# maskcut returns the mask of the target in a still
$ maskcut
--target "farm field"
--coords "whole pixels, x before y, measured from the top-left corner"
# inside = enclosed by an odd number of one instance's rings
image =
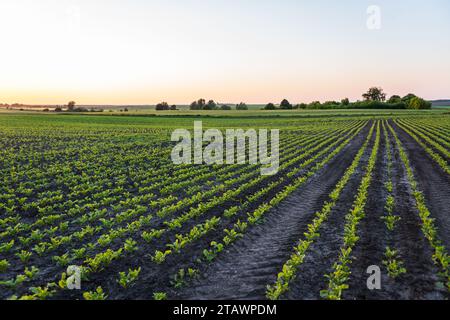
[[[180,112],[175,115],[83,115],[1,112],[0,118],[0,299],[402,299],[448,300],[450,288],[450,116],[446,110],[418,111],[358,111],[279,112],[275,114],[262,111],[206,113],[202,116]],[[192,129],[195,120],[202,120],[205,128],[280,128],[280,168],[275,176],[261,176],[259,165],[174,165],[170,157],[173,146],[170,137],[175,128]],[[367,290],[368,266],[380,266],[382,273],[381,290]],[[68,266],[82,266],[81,290],[68,290]]]

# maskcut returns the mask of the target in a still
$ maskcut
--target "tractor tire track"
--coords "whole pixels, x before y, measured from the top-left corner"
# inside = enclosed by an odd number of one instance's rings
[[[326,220],[320,230],[320,236],[311,246],[300,269],[297,271],[297,275],[290,285],[290,288],[284,298],[291,300],[320,300],[320,290],[325,289],[328,282],[325,275],[331,272],[333,263],[338,257],[340,248],[343,243],[343,236],[345,221],[345,216],[351,208],[366,167],[374,141],[374,134],[364,154],[358,167],[343,190],[335,206],[331,211],[328,220]]]
[[[216,262],[207,269],[202,278],[178,292],[175,298],[200,300],[205,299],[265,299],[266,284],[271,283],[282,265],[288,258],[292,252],[292,248],[304,233],[315,212],[321,208],[334,186],[339,180],[361,146],[368,132],[370,126],[366,126],[358,136],[352,141],[316,175],[268,214],[263,224],[256,226],[249,230],[245,238],[237,242],[220,256]]]
[[[402,129],[391,120],[391,124],[398,134],[400,140],[406,149],[420,189],[424,195],[429,209],[435,221],[439,237],[448,251],[450,247],[450,176],[445,173],[434,161],[420,145]]]

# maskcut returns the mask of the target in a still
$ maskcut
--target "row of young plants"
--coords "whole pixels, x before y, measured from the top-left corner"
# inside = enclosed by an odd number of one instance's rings
[[[61,206],[57,206],[46,200],[46,201],[41,203],[33,202],[25,204],[23,209],[27,211],[27,215],[35,210],[29,205],[34,204],[35,208],[40,210],[38,214],[42,216],[34,223],[28,226],[27,230],[31,229],[35,229],[35,227],[54,224],[54,221],[58,223],[63,220],[65,220],[67,216],[62,214],[55,214],[52,212],[57,212],[61,210],[69,211],[71,207],[67,207],[68,205],[72,205],[72,208],[79,205],[69,199],[64,203],[67,205]],[[61,191],[55,191],[54,193],[58,192],[57,197],[53,198],[61,202],[65,201],[66,197],[63,197]],[[124,188],[116,188],[117,198],[120,192],[124,193]],[[99,198],[106,195],[104,191],[102,191],[99,196]],[[88,187],[85,189],[92,191],[92,187]],[[101,183],[108,180],[100,180]],[[66,196],[70,198],[70,193]],[[95,195],[97,192],[91,192]],[[44,193],[44,196],[47,196],[47,194]],[[51,220],[49,217],[51,213]],[[103,189],[106,186],[102,186]],[[71,212],[74,212],[73,208]],[[106,187],[111,187],[107,185]],[[19,214],[21,211],[19,209]]]
[[[235,189],[224,192],[222,196],[214,198],[210,201],[205,204],[201,204],[196,208],[191,208],[188,212],[188,214],[194,214],[188,219],[183,219],[182,223],[179,219],[172,219],[167,225],[169,226],[169,230],[180,229],[184,223],[191,220],[193,218],[198,218],[207,212],[220,204],[228,201],[232,198],[237,197],[243,192],[248,189],[252,186],[256,185],[262,181],[269,178],[266,176],[259,176],[259,177],[238,187]],[[148,243],[155,238],[160,238],[162,234],[166,233],[168,231],[166,228],[157,230],[153,229],[150,233],[143,233],[142,235]],[[173,252],[170,250],[160,251],[156,250],[153,259],[155,262],[162,263],[168,255]],[[284,168],[281,165],[280,173],[288,167]],[[242,180],[244,181],[248,178],[243,175]],[[167,245],[176,245],[175,242]],[[177,235],[177,237],[184,237],[181,235]],[[180,217],[186,217],[186,214]],[[177,221],[177,223],[173,223],[173,221]],[[304,157],[304,154],[299,157]],[[313,151],[315,148],[309,150]]]
[[[425,134],[430,138],[441,144],[441,145],[445,147],[445,153],[450,149],[450,131],[444,129],[441,123],[432,123],[420,121],[416,119],[405,118],[401,122],[406,124],[413,128],[418,130]]]
[[[95,193],[93,189],[92,188],[92,184],[90,181],[91,187],[89,187],[89,185],[82,183],[79,182],[81,181],[77,181],[76,185],[78,185],[78,189],[83,190],[89,194]],[[43,202],[36,204],[36,207],[42,207],[42,209],[52,207],[52,202],[50,201],[49,203],[49,198],[45,192],[44,192],[39,193],[44,195],[45,204]],[[65,217],[62,215],[53,215],[51,220],[44,221],[44,223],[49,223],[53,221],[59,221],[63,219]],[[14,198],[18,198],[20,197],[17,197],[18,192],[20,194],[19,190],[16,189],[8,193],[10,194],[12,199],[9,199],[8,202],[13,201],[14,201]],[[59,190],[53,191],[55,192],[57,196],[53,198],[56,200],[63,201],[62,199],[63,197]],[[105,196],[104,191],[102,191],[98,198],[104,198]],[[53,208],[51,209],[56,209],[55,211],[61,210],[65,208],[57,207],[57,208]],[[124,191],[124,190],[119,188],[118,193],[119,195],[120,191],[123,195]],[[191,169],[182,169],[187,171],[188,172],[196,171]],[[66,194],[64,198],[69,197],[70,199],[71,194]],[[71,201],[69,198],[69,203],[73,208],[74,203],[70,202]],[[165,177],[160,177],[164,175],[159,174],[160,178],[163,181]],[[7,209],[11,211],[12,206],[8,206]],[[100,180],[102,183],[108,181],[106,180]],[[27,192],[32,191],[32,189],[27,189],[26,188]],[[30,207],[25,207],[29,210],[33,208]],[[202,167],[201,168],[206,171],[206,168]],[[21,201],[25,198],[20,198],[20,199]],[[35,181],[34,181],[35,184],[39,182]],[[149,172],[153,172],[155,170],[153,170]],[[166,166],[161,166],[164,167],[168,167]],[[97,179],[100,177],[96,177]],[[111,177],[107,177],[108,179]],[[148,194],[148,190],[146,190],[147,192]],[[93,208],[88,208],[91,209]]]
[[[433,122],[427,121],[422,120],[414,118],[405,118],[401,120],[411,126],[419,128],[432,137],[436,137],[438,141],[448,148],[450,147],[450,130],[444,126],[445,122],[433,118]]]
[[[100,258],[99,259],[95,259],[92,261],[96,266],[96,262],[99,261],[109,261],[110,257],[112,257],[112,259],[120,254],[120,252],[116,252],[108,251],[98,257]]]
[[[317,158],[321,156],[336,145],[346,137],[354,132],[358,128],[353,128],[344,135],[336,140],[336,137],[330,137],[311,148],[307,148],[305,152],[300,154],[289,161],[282,161],[278,172],[278,176],[285,175],[289,177],[295,174],[301,170],[307,165]],[[177,227],[192,218],[197,218],[202,215],[204,210],[199,207],[191,209],[190,211],[166,223],[169,227],[173,225]],[[243,192],[241,191],[260,184],[260,182],[269,180],[269,176],[258,176],[256,179],[248,181],[245,185],[241,185],[237,189],[229,190],[230,194],[230,198],[236,198]],[[201,205],[205,208],[209,208],[211,205],[207,203]],[[224,203],[227,199],[219,199],[220,203]],[[295,168],[288,172],[286,171],[291,167]],[[309,156],[309,161],[302,162],[304,159],[308,159]]]
[[[250,201],[254,201],[266,195],[267,193],[272,191],[275,187],[279,185],[285,180],[282,176],[278,181],[272,183],[265,188],[260,189],[254,194],[249,196],[250,200],[245,202],[240,206],[241,208],[234,206],[224,211],[224,216],[235,217],[238,213],[244,209],[249,207],[251,203]],[[297,173],[299,172],[318,159],[323,155],[327,154],[333,147],[347,140],[343,140],[346,138],[340,138],[333,143],[329,145],[324,149],[317,153],[313,153],[316,151],[315,148],[309,150],[313,155],[312,157],[300,164],[294,167],[294,169],[286,173],[285,175],[290,177],[294,176],[293,173]],[[260,218],[260,216],[263,212],[260,207],[260,210],[254,213],[253,212],[253,216],[249,216],[250,223],[256,223]],[[235,239],[239,236],[233,229],[228,232],[228,238],[232,237]],[[283,165],[280,167],[280,171],[283,175],[284,171],[289,167],[284,168]],[[266,180],[268,176],[262,176],[257,180]],[[157,255],[162,256],[163,253],[160,251],[155,252],[155,256]],[[170,250],[165,251],[166,255],[170,254],[173,252]],[[266,205],[262,208],[266,209],[269,207]],[[284,164],[290,166],[289,162]],[[170,246],[174,244],[169,244],[166,246]],[[356,131],[352,133],[359,132],[357,129]],[[194,216],[198,218],[198,215]]]
[[[380,122],[377,120],[376,137],[365,173],[359,186],[358,191],[351,210],[345,217],[346,222],[344,228],[343,241],[337,261],[333,265],[333,271],[325,277],[328,279],[328,287],[320,292],[322,298],[330,300],[341,300],[343,292],[349,288],[348,282],[351,272],[351,264],[353,260],[352,253],[356,244],[359,240],[358,229],[359,222],[365,217],[365,206],[367,202],[368,190],[371,184],[373,172],[376,165],[380,142]]]
[[[384,186],[387,195],[384,208],[385,214],[382,218],[386,226],[388,233],[387,240],[388,244],[385,249],[383,264],[387,270],[389,277],[394,279],[407,272],[399,253],[395,248],[395,244],[393,238],[396,226],[401,219],[399,215],[395,214],[396,201],[394,195],[394,188],[392,176],[393,172],[393,159],[389,135],[383,120],[382,126],[385,142],[385,151],[387,162],[386,168],[387,174],[387,180]]]
[[[407,126],[416,132],[419,132],[433,142],[432,147],[442,154],[441,155],[445,157],[450,158],[450,154],[449,150],[450,146],[449,138],[448,134],[442,134],[438,131],[432,126],[423,128],[420,123],[415,122],[408,119],[399,119],[398,122],[403,124]]]
[[[395,123],[415,140],[430,156],[442,169],[442,170],[448,174],[450,174],[450,166],[448,160],[444,159],[441,155],[436,152],[430,147],[428,145],[432,146],[437,149],[441,151],[442,147],[431,139],[419,131],[414,131],[408,126],[395,120]],[[446,156],[450,159],[450,153],[447,152]]]
[[[222,241],[212,241],[210,245],[202,251],[203,255],[203,258],[196,261],[191,265],[190,269],[198,268],[204,263],[210,263],[215,260],[220,253],[228,246],[232,245],[239,239],[243,238],[249,227],[258,223],[261,222],[265,215],[293,192],[300,187],[335,157],[361,132],[362,128],[360,128],[343,141],[339,143],[339,145],[313,166],[306,172],[297,177],[289,184],[268,201],[263,203],[254,210],[247,214],[247,218],[245,221],[238,218],[232,228],[223,230]],[[271,191],[271,187],[269,187],[264,191],[268,192]]]
[[[105,209],[97,210],[91,203],[88,210],[93,211],[90,215],[85,214],[80,217],[80,219],[73,219],[73,224],[78,224],[80,221],[86,224],[99,219],[103,219],[105,214],[106,214]],[[143,204],[153,198],[155,196],[152,194],[146,194],[146,195],[129,198],[126,202],[124,201],[120,201],[121,205],[125,204],[125,205],[129,202],[134,202],[137,198],[139,203]],[[48,231],[48,236],[54,237],[56,228],[52,227],[42,232],[40,232],[33,228],[34,235],[37,240],[42,240],[43,237],[47,235],[45,231]],[[173,196],[168,198],[169,202],[163,199],[159,200],[157,204],[153,202],[157,201],[151,201],[151,205],[152,209],[156,205],[160,203],[167,205],[170,201],[176,199]],[[75,217],[74,209],[77,208],[81,208],[77,204],[75,207],[70,209],[69,212],[71,218]],[[45,217],[47,223],[51,223],[54,219],[54,215],[50,216]],[[114,212],[118,212],[122,207],[120,206],[114,206],[114,204],[110,204],[114,208]],[[65,227],[60,229],[67,229],[67,225],[65,221],[60,227]],[[61,221],[61,214],[57,218],[56,216],[57,221]],[[209,177],[215,173],[210,171],[208,177]],[[22,237],[19,239],[24,239],[24,241],[27,241],[27,237]],[[147,189],[146,191],[151,191]],[[38,235],[35,233],[39,233]]]
[[[351,164],[346,170],[344,174],[334,188],[321,210],[315,213],[312,222],[307,226],[307,230],[304,234],[305,238],[300,240],[298,244],[294,247],[294,251],[288,260],[283,264],[282,269],[277,276],[275,283],[267,286],[266,295],[269,300],[277,300],[289,290],[290,283],[295,279],[298,269],[303,263],[309,249],[316,239],[320,237],[320,230],[322,226],[327,220],[332,211],[339,199],[340,195],[352,176],[354,175],[373,135],[374,126],[373,124],[365,141],[354,158]]]
[[[425,237],[434,251],[432,258],[433,262],[439,267],[441,275],[445,282],[444,286],[450,291],[450,257],[445,247],[442,243],[438,236],[438,232],[430,212],[427,206],[425,198],[419,187],[413,170],[410,163],[409,157],[402,144],[397,134],[390,124],[388,124],[388,128],[393,136],[402,161],[407,173],[408,181],[412,191],[416,207],[419,213],[419,216],[422,222],[421,229]]]
[[[106,226],[111,226],[115,220],[120,222],[120,221],[124,220],[123,217],[126,213],[126,212],[117,215],[113,218],[106,220],[104,217],[106,213],[106,209],[100,211],[94,210],[89,216],[89,218],[83,220],[83,223],[88,224],[88,225],[96,220],[102,221],[102,224]],[[58,237],[54,236],[54,232],[55,228],[51,228],[52,232],[49,231],[49,234],[45,232],[41,232],[38,230],[33,230],[30,238],[24,237],[19,237],[22,243],[26,242],[28,244],[30,243],[30,239],[33,241],[42,241],[45,235],[49,235],[51,236],[53,245],[58,243]],[[131,205],[129,204],[137,205],[139,211],[143,211],[143,207],[138,205],[144,202],[149,200],[149,196],[142,196],[138,197],[135,197],[128,199],[125,201],[121,201],[121,205]],[[64,222],[64,230],[67,230],[68,226],[66,222]],[[100,226],[96,228],[96,232],[103,228]],[[127,213],[132,215],[137,214],[132,211]],[[78,231],[72,231],[73,234],[78,235]],[[229,175],[224,177],[224,181],[225,179],[230,177]],[[168,202],[159,201],[162,203],[167,204]],[[85,233],[81,233],[81,239],[83,238],[82,235]],[[64,237],[60,237],[59,239],[64,239]],[[197,199],[198,202],[202,199]],[[43,254],[45,252],[39,251]],[[137,199],[139,201],[134,201]],[[181,203],[179,201],[178,205]],[[80,230],[81,232],[84,230]]]
[[[212,261],[215,256],[220,252],[223,250],[223,244],[215,242],[214,241],[211,245],[212,249],[204,251],[204,256],[211,261]],[[162,252],[160,251],[155,253],[153,257],[154,262],[158,263],[162,263],[165,259],[166,255],[170,253],[166,252]],[[178,279],[178,282],[183,281],[184,281],[180,274],[184,273],[185,271],[184,270],[180,270],[174,278],[174,281],[177,282],[176,279]],[[245,227],[246,226],[242,223],[239,222],[235,224],[237,227],[242,229],[242,231]],[[192,270],[197,270],[192,268],[188,268],[186,272],[188,275],[193,273]],[[190,238],[192,234],[190,232],[189,235],[185,235],[183,238],[185,239]],[[191,232],[196,229],[195,227]],[[181,238],[183,236],[180,236],[180,240]],[[113,258],[111,261],[114,260]],[[348,139],[347,142],[348,144]],[[194,234],[196,233],[195,231]]]

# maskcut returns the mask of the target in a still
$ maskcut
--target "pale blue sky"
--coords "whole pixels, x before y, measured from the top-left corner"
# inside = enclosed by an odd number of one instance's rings
[[[210,98],[225,102],[263,103],[287,98],[294,102],[318,100],[339,99],[346,96],[356,100],[364,90],[373,85],[382,86],[388,94],[414,92],[429,99],[450,98],[450,2],[446,0],[383,0],[377,1],[355,0],[270,0],[27,0],[0,0],[0,32],[2,47],[0,51],[0,102],[61,103],[74,99],[81,103],[125,103],[146,104],[166,100],[172,103],[187,103],[199,97]],[[368,17],[366,10],[371,4],[381,7],[381,30],[369,30],[366,25]]]

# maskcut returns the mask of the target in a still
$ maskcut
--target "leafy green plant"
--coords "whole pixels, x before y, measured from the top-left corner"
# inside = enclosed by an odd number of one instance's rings
[[[154,256],[152,256],[152,261],[153,261],[158,264],[161,264],[167,259],[165,258],[173,252],[171,250],[167,250],[164,252],[156,250]]]
[[[388,247],[387,246],[385,253],[385,260],[383,260],[383,265],[385,265],[388,271],[389,276],[392,278],[396,278],[401,275],[407,272],[405,267],[404,269],[403,264],[403,262],[398,259],[398,252]]]
[[[386,226],[389,231],[393,231],[395,229],[396,223],[400,221],[401,219],[401,217],[396,215],[387,215],[380,218],[385,221]]]
[[[138,250],[137,242],[130,238],[126,240],[124,246],[124,250],[127,252],[133,252]]]
[[[155,292],[153,295],[153,299],[156,300],[167,300],[167,294],[163,292]]]
[[[86,300],[106,300],[108,296],[105,294],[102,288],[103,287],[96,287],[98,288],[94,291],[83,292],[83,298]]]
[[[38,267],[32,266],[31,269],[27,268],[25,268],[24,274],[28,279],[29,280],[33,280],[39,271]]]
[[[205,259],[209,262],[212,262],[220,252],[224,249],[224,245],[220,243],[213,241],[210,246],[211,246],[211,249],[206,249],[203,251],[203,255]]]
[[[1,260],[0,261],[0,272],[6,272],[10,266],[10,263],[5,259]]]
[[[71,259],[68,253],[66,253],[60,256],[53,256],[53,261],[54,261],[60,266],[64,267],[69,265],[71,261]]]
[[[16,253],[16,256],[20,259],[22,263],[27,263],[30,259],[32,255],[32,252],[27,251],[23,250],[19,251],[21,252]]]
[[[1,281],[0,282],[0,286],[4,286],[11,289],[15,289],[16,288],[24,282],[28,280],[27,276],[22,274],[18,274],[15,278],[9,280]]]
[[[142,233],[142,237],[145,241],[149,243],[154,239],[158,239],[163,235],[166,230],[165,229],[157,230],[153,229],[152,231],[148,232],[144,232]]]
[[[135,270],[129,269],[128,273],[122,272],[119,273],[119,278],[118,282],[123,288],[127,288],[137,280],[141,271],[141,270],[140,266],[138,269],[133,269]]]
[[[3,243],[5,244],[0,245],[0,253],[4,254],[9,252],[13,247],[15,242],[16,241],[12,240],[7,243]]]
[[[52,286],[47,286],[45,287],[34,287],[30,288],[30,290],[33,294],[33,299],[36,300],[45,300],[54,295],[55,291],[56,290],[52,289]]]

